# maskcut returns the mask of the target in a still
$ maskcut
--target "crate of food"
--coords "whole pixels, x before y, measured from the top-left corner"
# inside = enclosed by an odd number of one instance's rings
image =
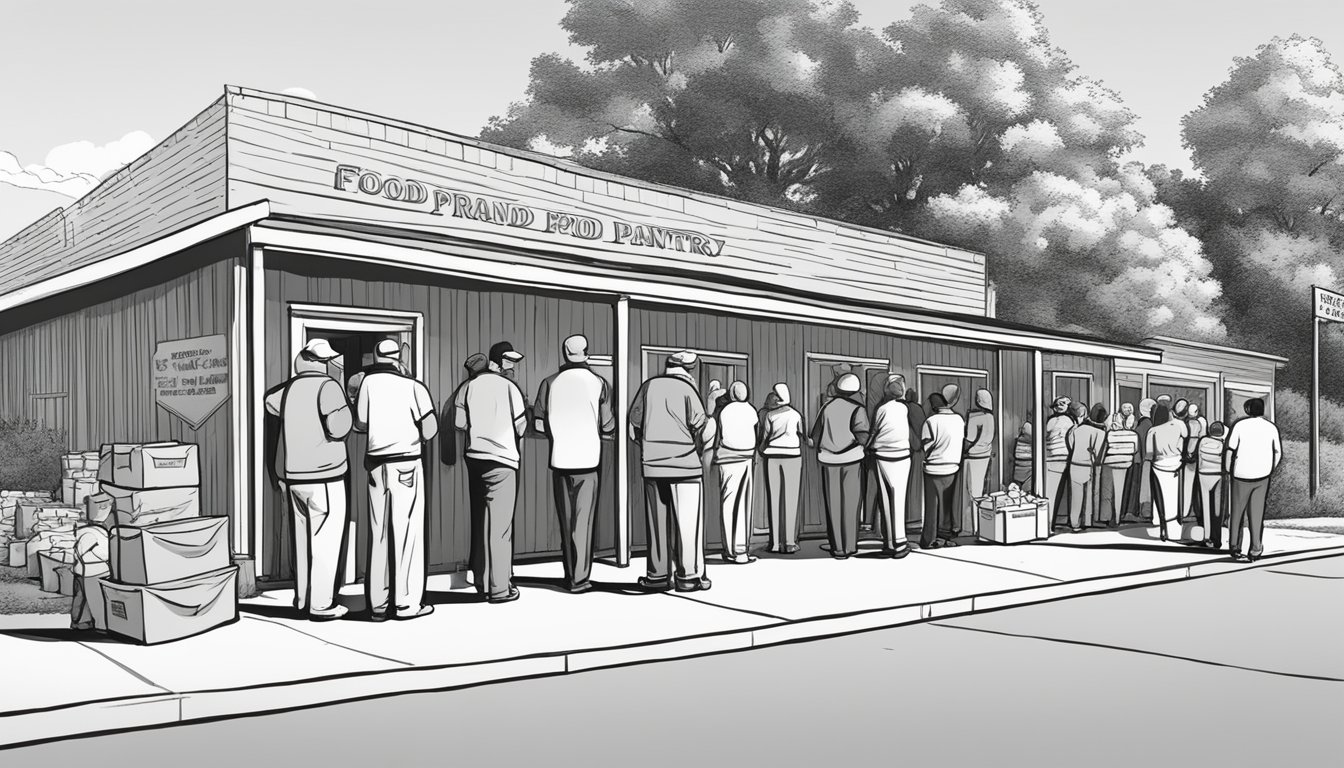
[[[978,535],[981,539],[1002,544],[1012,544],[1026,542],[1037,539],[1037,507],[1032,504],[1018,504],[990,509],[984,508],[978,509],[979,519]]]
[[[200,517],[171,521],[143,527],[115,527],[110,538],[110,557],[111,579],[130,585],[149,585],[192,577],[227,567],[231,562],[228,546],[227,517]]]
[[[150,586],[127,585],[106,579],[101,585],[105,600],[107,628],[110,632],[143,644],[164,643],[196,635],[237,620],[237,565],[189,579]]]
[[[99,480],[119,487],[136,490],[199,486],[199,467],[196,444],[163,442],[144,444],[112,444],[103,446],[100,457]]]
[[[194,487],[182,487],[155,489],[133,489],[104,484],[103,491],[112,498],[113,514],[118,525],[139,527],[167,521],[200,516],[199,491]]]

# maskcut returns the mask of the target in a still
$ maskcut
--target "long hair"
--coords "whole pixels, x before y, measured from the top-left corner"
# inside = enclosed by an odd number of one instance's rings
[[[1153,409],[1152,422],[1155,427],[1163,424],[1171,420],[1171,410],[1165,405],[1159,404]]]

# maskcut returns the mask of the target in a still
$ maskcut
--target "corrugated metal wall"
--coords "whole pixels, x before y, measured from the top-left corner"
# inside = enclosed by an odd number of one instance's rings
[[[0,317],[0,360],[0,416],[7,418],[55,418],[67,425],[71,450],[95,450],[104,443],[177,440],[199,444],[203,514],[228,515],[234,510],[231,449],[232,427],[228,405],[219,409],[197,431],[155,404],[152,385],[153,355],[158,342],[230,332],[233,290],[231,257],[242,252],[242,236],[228,236],[181,254],[170,260],[82,291],[66,294],[36,307],[25,307]]]
[[[508,340],[527,357],[518,369],[517,380],[530,404],[535,398],[539,383],[561,366],[560,344],[571,333],[587,334],[592,356],[613,354],[614,305],[557,296],[541,296],[492,290],[485,286],[345,262],[275,255],[269,256],[266,280],[268,342],[266,379],[268,388],[282,382],[292,369],[287,305],[297,303],[421,312],[425,318],[425,373],[423,380],[440,407],[462,380],[464,358],[475,352],[485,353],[495,341]],[[548,465],[548,442],[540,436],[525,437],[514,531],[515,552],[519,555],[559,554],[559,529],[555,514]],[[443,467],[436,452],[431,463],[430,492],[428,509],[430,566],[437,571],[453,571],[466,561],[470,539],[466,467]],[[261,568],[274,578],[288,578],[292,571],[284,519],[275,514],[280,507],[278,494],[269,494],[264,519],[269,551]],[[603,486],[598,515],[598,546],[601,551],[614,548],[615,496],[613,476]],[[354,463],[354,493],[365,493],[361,456]],[[611,476],[614,455],[604,461]]]

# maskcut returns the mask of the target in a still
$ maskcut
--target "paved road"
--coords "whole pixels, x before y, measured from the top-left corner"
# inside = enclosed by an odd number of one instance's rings
[[[1102,766],[1344,766],[1344,558],[1332,558],[875,632],[740,653],[433,694],[417,694],[290,713],[76,740],[1,753],[5,766],[54,766],[391,766],[803,765]]]

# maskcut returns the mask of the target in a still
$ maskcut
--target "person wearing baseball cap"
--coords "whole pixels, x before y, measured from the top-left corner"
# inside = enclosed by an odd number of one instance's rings
[[[861,384],[857,376],[851,373],[843,373],[835,383],[836,394],[825,403],[812,429],[811,442],[816,446],[823,473],[822,477],[831,557],[843,560],[857,554],[860,518],[863,502],[862,463],[871,427],[866,406],[860,398]]]
[[[328,363],[342,356],[324,338],[311,339],[295,356],[293,377],[265,395],[265,411],[278,421],[276,453],[283,448],[283,460],[267,461],[285,490],[292,518],[295,541],[295,608],[315,621],[341,618],[348,610],[336,602],[339,585],[338,566],[346,538],[348,515],[348,469],[346,440],[352,426],[351,410],[341,385],[327,375]]]
[[[433,398],[425,386],[410,376],[401,361],[402,348],[394,339],[385,339],[376,344],[374,365],[368,369],[356,399],[356,428],[367,433],[366,467],[369,473],[369,555],[365,591],[372,621],[413,619],[433,613],[433,606],[424,603],[427,557],[424,546],[425,472],[423,456],[424,446],[438,434],[439,425]],[[390,577],[395,588],[394,595],[388,582]]]
[[[466,434],[465,461],[468,473],[473,545],[478,560],[472,566],[476,589],[485,593],[490,603],[505,603],[518,599],[521,592],[512,584],[513,524],[517,493],[517,477],[521,460],[519,443],[527,428],[527,408],[521,391],[510,375],[524,355],[515,351],[510,342],[502,341],[491,345],[488,356],[488,369],[468,381],[458,392],[454,402],[455,428]]]
[[[610,385],[588,366],[588,340],[583,335],[572,335],[562,342],[561,351],[564,362],[559,371],[543,380],[538,391],[533,416],[537,432],[546,435],[550,442],[550,465],[561,534],[562,556],[566,586],[572,594],[586,592],[594,588],[591,580],[594,524],[600,489],[602,441],[614,435],[615,422]]]
[[[704,512],[701,501],[703,474],[702,453],[713,444],[717,425],[706,411],[692,373],[699,359],[692,351],[680,351],[670,356],[661,375],[653,376],[643,383],[636,394],[629,412],[630,437],[640,448],[649,541],[646,575],[638,580],[645,589],[666,590],[672,587],[683,592],[706,590],[712,586],[706,574],[704,551]]]
[[[957,546],[956,536],[958,526],[956,500],[966,442],[966,423],[962,416],[954,411],[941,393],[935,393],[928,398],[931,413],[924,423],[921,439],[924,449],[924,511],[920,546],[925,549]]]
[[[770,521],[770,549],[772,553],[790,555],[799,551],[798,534],[802,469],[802,447],[806,441],[806,433],[802,416],[791,404],[791,393],[785,382],[775,384],[760,415],[761,453],[763,459]]]

